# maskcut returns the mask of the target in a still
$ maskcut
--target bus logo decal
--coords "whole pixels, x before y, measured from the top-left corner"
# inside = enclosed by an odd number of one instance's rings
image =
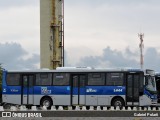
[[[4,87],[3,92],[6,92],[6,88],[5,89]]]
[[[41,87],[41,94],[51,94],[51,90],[48,90],[47,87]]]
[[[97,92],[97,90],[90,88],[85,90],[87,91],[85,92]]]
[[[18,92],[18,90],[16,89],[11,89],[11,92]]]
[[[67,90],[70,90],[70,87],[67,87]]]

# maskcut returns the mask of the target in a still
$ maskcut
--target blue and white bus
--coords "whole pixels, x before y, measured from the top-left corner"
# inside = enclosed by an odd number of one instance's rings
[[[2,95],[3,103],[23,105],[40,105],[48,107],[52,106],[61,105],[68,106],[72,105],[99,106],[147,106],[156,105],[157,101],[156,84],[154,76],[154,71],[150,70],[146,70],[146,72],[140,69],[107,69],[84,67],[75,67],[71,68],[63,67],[55,70],[38,70],[30,71],[32,70],[24,71],[9,71],[5,70],[3,71],[2,90]]]

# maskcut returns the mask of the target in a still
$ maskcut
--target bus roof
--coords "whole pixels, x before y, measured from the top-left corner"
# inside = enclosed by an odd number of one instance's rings
[[[141,69],[125,68],[101,68],[85,67],[59,67],[55,70],[44,69],[30,70],[10,70],[6,72],[18,73],[17,72],[21,73],[25,73],[38,72],[117,72],[115,71],[122,72],[143,72],[143,70]]]

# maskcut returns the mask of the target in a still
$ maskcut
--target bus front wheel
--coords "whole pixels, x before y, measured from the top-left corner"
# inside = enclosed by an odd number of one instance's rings
[[[118,105],[121,109],[124,105],[124,100],[121,98],[115,98],[112,102],[112,106],[117,107]]]
[[[53,104],[51,98],[46,97],[41,100],[41,104],[42,106],[46,106],[46,108],[51,108],[52,104]]]

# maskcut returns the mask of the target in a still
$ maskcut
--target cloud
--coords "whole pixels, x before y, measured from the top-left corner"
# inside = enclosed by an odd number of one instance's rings
[[[100,67],[110,67],[108,68],[113,67],[138,67],[138,62],[133,58],[129,56],[129,54],[126,57],[123,53],[123,52],[117,50],[113,50],[109,47],[108,47],[103,50],[103,54],[99,56],[88,56],[81,58],[80,62],[76,64],[80,66],[85,66]],[[127,48],[124,52],[124,53],[128,53],[128,52],[131,53],[131,51]],[[136,53],[132,53],[132,55],[134,54]]]
[[[16,7],[20,6],[33,5],[37,5],[37,4],[39,0],[13,0],[15,1],[11,0],[0,0],[0,9],[6,9],[10,7]]]
[[[10,70],[10,69],[14,70],[18,69],[22,70],[23,69],[34,69],[38,68],[39,60],[39,55],[37,54],[33,54],[30,56],[28,52],[24,50],[20,44],[16,43],[9,43],[1,44],[0,42],[0,63],[2,63],[2,65],[5,69]]]
[[[96,67],[113,68],[129,67],[136,68],[140,68],[139,61],[139,52],[137,51],[132,51],[128,48],[127,48],[123,51],[118,50],[114,49],[113,51],[110,47],[108,47],[103,50],[103,54],[102,55],[88,56],[83,57],[74,65],[79,66],[87,66]],[[155,48],[151,47],[150,48],[146,48],[146,52],[144,54],[144,68],[147,69],[152,69],[156,71],[160,71],[160,54]],[[72,62],[71,60],[70,62]]]
[[[144,63],[146,67],[146,68],[150,68],[155,69],[159,72],[160,72],[160,54],[155,48],[151,47],[152,48],[148,48],[145,53],[144,59]]]
[[[132,1],[124,0],[123,1],[117,0],[98,0],[100,1],[94,0],[82,0],[78,1],[72,0],[67,0],[67,3],[65,0],[66,4],[68,3],[69,4],[73,3],[74,4],[91,4],[91,3],[96,5],[105,4],[103,3],[107,4],[105,3],[110,4],[117,5],[122,4],[120,5],[124,5],[128,4],[126,5],[131,4],[141,4],[144,3],[142,4],[151,3],[149,4],[157,3],[155,4],[160,3],[160,1],[158,0],[154,0],[154,2],[149,0],[140,0],[142,1],[136,0]]]
[[[25,5],[27,6],[18,6],[6,8],[5,10],[1,10],[0,8],[0,16],[4,16],[0,18],[0,31],[1,29],[0,36],[0,42],[2,43],[6,43],[6,42],[10,43],[11,42],[15,42],[21,44],[21,46],[29,52],[39,54],[40,45],[40,21],[39,6],[31,6],[27,4]],[[14,1],[10,1],[12,2],[7,4],[14,4]],[[5,0],[2,2],[3,3]],[[30,0],[29,1],[32,3]]]
[[[69,57],[73,58],[77,56],[74,54],[72,54],[72,55],[65,50],[65,66],[88,66],[95,67],[112,68],[116,68],[127,67],[138,68],[140,67],[139,62],[139,52],[137,51],[133,51],[127,47],[124,51],[117,50],[115,49],[111,49],[110,47],[106,47],[108,48],[103,49],[103,53],[100,55],[90,55],[82,57],[75,62],[74,59],[70,59]],[[39,68],[40,58],[41,57],[37,54],[32,54],[30,55],[20,44],[16,43],[9,43],[1,44],[0,42],[0,62],[5,69],[9,70],[13,70],[20,69],[18,70],[29,69],[35,69]],[[160,63],[159,65],[160,58],[160,54],[155,48],[151,47],[150,48],[146,48],[146,50],[144,54],[144,64],[145,68],[153,69],[157,71],[160,71]],[[77,53],[81,51],[79,48],[80,51],[74,51]],[[85,51],[84,47],[83,50],[84,51]]]

